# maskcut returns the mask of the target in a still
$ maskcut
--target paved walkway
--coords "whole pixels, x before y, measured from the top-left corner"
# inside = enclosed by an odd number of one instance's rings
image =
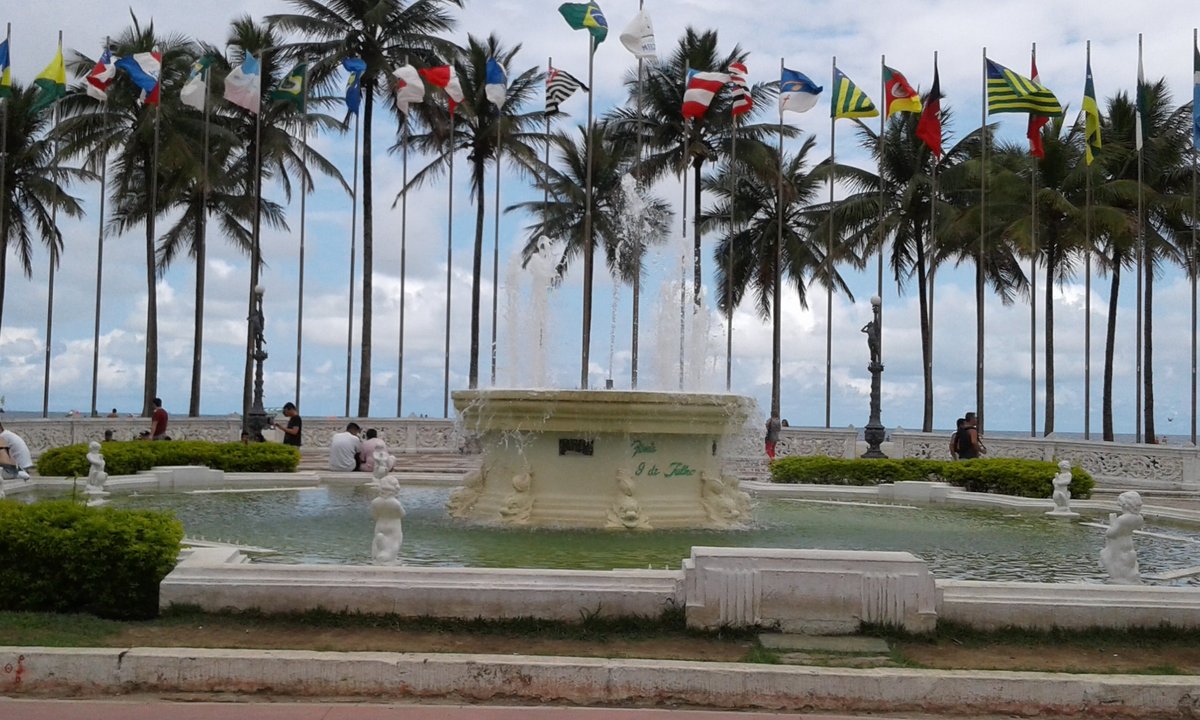
[[[98,701],[18,700],[0,698],[0,720],[852,720],[861,716],[788,714],[662,709],[620,709],[610,708],[362,704],[244,702],[176,702],[154,699],[133,701],[127,700]],[[880,716],[871,716],[869,720],[889,720]]]

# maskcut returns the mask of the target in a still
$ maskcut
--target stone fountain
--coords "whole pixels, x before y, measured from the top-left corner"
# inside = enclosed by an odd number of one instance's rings
[[[636,529],[693,528],[731,528],[749,520],[749,499],[733,476],[722,476],[722,452],[727,441],[741,430],[754,404],[749,398],[725,394],[595,390],[529,390],[493,389],[454,392],[452,397],[465,431],[479,438],[484,456],[480,471],[452,496],[447,509],[455,517],[485,523],[519,526]]]

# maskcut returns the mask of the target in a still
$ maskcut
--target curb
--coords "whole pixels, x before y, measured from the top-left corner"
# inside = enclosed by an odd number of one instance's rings
[[[299,697],[369,697],[375,699],[448,699],[472,702],[518,702],[635,706],[689,705],[710,708],[806,711],[923,712],[958,714],[1050,714],[1121,718],[1200,718],[1200,677],[1079,674],[1005,671],[829,668],[704,662],[488,655],[151,648],[80,648],[0,647],[0,692],[13,696],[57,694],[104,695],[134,692],[253,693]]]

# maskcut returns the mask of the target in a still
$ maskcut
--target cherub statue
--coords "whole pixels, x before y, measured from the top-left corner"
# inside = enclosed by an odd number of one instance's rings
[[[481,469],[476,469],[468,473],[464,478],[463,486],[453,491],[448,499],[446,508],[449,515],[455,518],[464,518],[469,514],[484,491],[484,475]]]
[[[525,525],[529,523],[531,518],[534,499],[531,490],[532,477],[530,473],[526,472],[515,475],[512,480],[513,493],[507,496],[500,510],[501,520],[507,524],[520,525]]]
[[[89,443],[89,451],[86,456],[90,466],[89,472],[87,478],[87,484],[89,488],[103,489],[108,477],[107,473],[105,470],[106,462],[101,452],[101,444],[97,441],[93,441]]]
[[[1118,496],[1118,503],[1121,513],[1109,513],[1109,526],[1105,532],[1106,544],[1100,554],[1101,563],[1109,575],[1109,582],[1116,584],[1142,584],[1136,551],[1133,541],[1133,532],[1144,526],[1144,519],[1140,513],[1142,505],[1140,494],[1135,491],[1127,491]]]
[[[606,526],[610,528],[641,529],[652,529],[648,518],[642,514],[640,505],[635,496],[635,483],[629,471],[621,468],[617,473],[618,496],[608,511]]]
[[[403,541],[402,519],[406,513],[398,497],[400,487],[397,478],[388,476],[380,480],[379,495],[370,503],[371,514],[375,521],[375,528],[372,546],[372,559],[377,564],[395,564]]]
[[[1069,504],[1071,496],[1069,486],[1072,479],[1071,465],[1068,461],[1064,460],[1058,463],[1059,471],[1052,480],[1053,489],[1052,498],[1055,508],[1045,514],[1054,516],[1071,518],[1078,517],[1078,513],[1071,511]]]

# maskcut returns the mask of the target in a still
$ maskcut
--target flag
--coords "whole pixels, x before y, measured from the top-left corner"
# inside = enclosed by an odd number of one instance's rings
[[[38,92],[30,108],[30,113],[36,113],[50,106],[66,93],[66,75],[64,59],[60,45],[53,60],[37,77],[34,81],[34,85],[38,88]]]
[[[942,131],[940,117],[940,101],[942,97],[940,90],[940,80],[935,57],[935,70],[933,84],[924,104],[915,132],[916,137],[922,140],[929,148],[936,160],[942,157]]]
[[[693,119],[702,117],[708,108],[716,94],[719,90],[730,82],[730,75],[725,73],[693,71],[689,71],[685,91],[683,96],[682,113],[683,117]]]
[[[1049,121],[1049,117],[1044,115],[1031,113],[1028,118],[1027,131],[1027,137],[1030,143],[1030,155],[1039,158],[1045,158],[1045,152],[1041,134],[1042,127]],[[1039,76],[1035,59],[1031,58],[1031,79],[1034,84],[1040,86]]]
[[[420,76],[431,84],[444,90],[449,98],[448,102],[450,111],[453,113],[457,105],[463,102],[464,95],[453,65],[443,65],[419,70]]]
[[[261,69],[259,61],[250,53],[244,55],[242,64],[232,70],[227,76],[225,81],[224,98],[230,102],[256,114],[259,112],[261,103]]]
[[[11,96],[11,66],[9,47],[9,42],[7,39],[0,43],[0,98],[6,98]]]
[[[362,77],[367,67],[365,61],[357,57],[349,57],[342,61],[343,68],[349,73],[346,84],[345,97],[348,113],[357,115],[361,102],[361,87]]]
[[[107,92],[115,77],[116,69],[110,50],[106,48],[91,71],[86,78],[86,91],[88,95],[102,102],[107,100]]]
[[[180,99],[182,103],[203,112],[207,101],[209,68],[212,61],[211,56],[205,55],[196,59],[191,65],[188,77],[180,92]]]
[[[144,104],[158,105],[160,93],[159,79],[161,71],[161,53],[156,49],[150,52],[140,52],[132,55],[119,58],[115,62],[116,67],[126,73],[134,84],[142,90],[141,99]]]
[[[593,42],[593,48],[604,41],[608,32],[608,22],[595,1],[586,3],[564,3],[559,6],[559,12],[571,27],[576,30],[587,29],[591,35]]]
[[[550,67],[546,82],[546,96],[545,113],[550,116],[559,112],[559,105],[567,99],[578,89],[588,90],[586,85],[565,71]]]
[[[823,91],[822,87],[815,85],[812,80],[801,72],[782,68],[779,90],[779,107],[781,115],[784,110],[801,113],[809,111],[816,105],[819,94]]]
[[[306,86],[308,69],[306,63],[299,63],[282,79],[278,87],[270,95],[271,101],[290,104],[298,112],[302,113],[306,112],[306,102],[307,90]]]
[[[395,69],[392,74],[395,79],[393,89],[396,106],[402,112],[407,114],[411,103],[424,101],[425,87],[417,70],[412,66],[407,64]]]
[[[831,118],[858,118],[875,117],[879,115],[879,111],[867,95],[852,82],[848,77],[835,67],[834,72],[834,86],[831,98]]]
[[[908,112],[919,113],[922,109],[920,97],[900,72],[885,65],[883,68],[885,116],[889,117],[896,112]]]
[[[485,71],[485,94],[487,98],[499,111],[506,101],[507,80],[506,73],[504,66],[494,58],[488,58]]]
[[[622,32],[619,37],[620,42],[632,53],[640,59],[652,58],[657,56],[656,46],[651,19],[643,8],[630,22]]]
[[[1086,164],[1091,165],[1102,146],[1101,139],[1100,118],[1098,106],[1089,59],[1087,64],[1084,96],[1082,105],[1084,114],[1085,142],[1085,148]]]
[[[1062,107],[1052,92],[1039,84],[1014,72],[1003,66],[986,59],[987,73],[987,114],[1018,112],[1026,112],[1043,115],[1058,115],[1062,113]]]
[[[1143,149],[1145,132],[1149,125],[1149,107],[1148,90],[1144,78],[1140,44],[1139,46],[1138,73],[1136,95],[1135,134],[1136,149],[1140,151]]]
[[[1193,114],[1193,150],[1195,151],[1200,145],[1200,47],[1194,47],[1194,69],[1193,102],[1192,110]],[[3,95],[3,81],[0,79],[0,95]],[[4,60],[0,57],[0,66]],[[3,69],[6,71],[6,65]]]
[[[753,101],[748,86],[746,66],[740,62],[735,62],[730,65],[728,69],[733,95],[733,102],[731,108],[731,114],[735,117],[750,112],[753,106]]]

